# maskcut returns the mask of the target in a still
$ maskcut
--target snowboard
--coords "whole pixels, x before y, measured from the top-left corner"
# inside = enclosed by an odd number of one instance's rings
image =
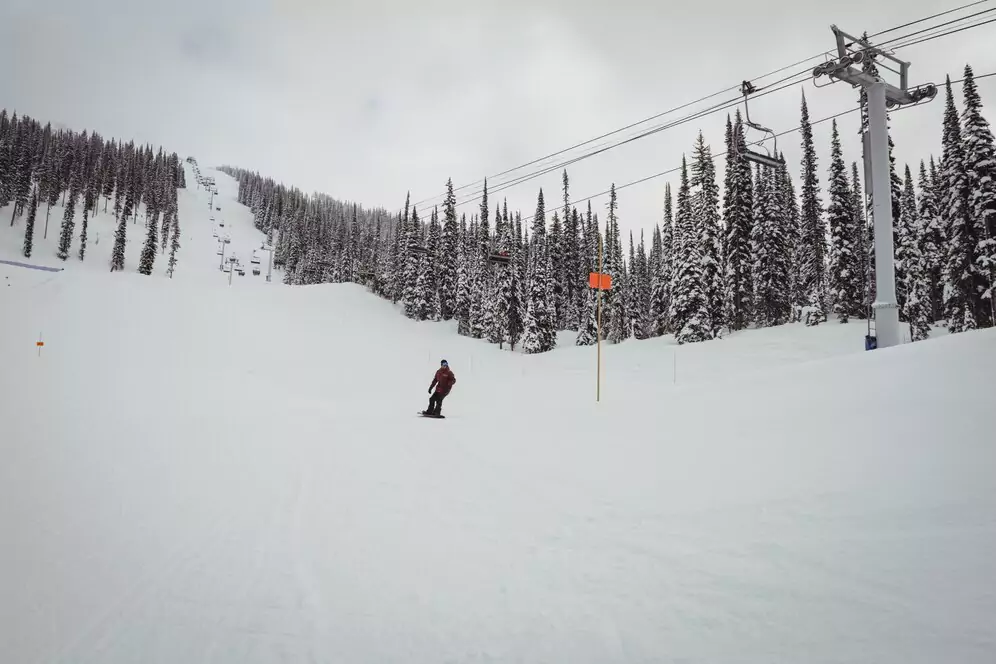
[[[445,419],[445,416],[441,415],[432,415],[426,414],[420,411],[417,414],[422,417],[430,418],[435,419]]]

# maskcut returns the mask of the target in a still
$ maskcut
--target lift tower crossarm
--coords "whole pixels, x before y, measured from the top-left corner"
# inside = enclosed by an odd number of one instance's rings
[[[910,64],[880,49],[874,47],[866,40],[854,37],[842,31],[835,25],[831,25],[831,29],[835,35],[838,55],[838,62],[826,64],[835,66],[825,72],[830,76],[841,80],[854,86],[868,87],[880,81],[885,87],[886,99],[894,105],[907,105],[916,101],[908,90],[908,71]],[[851,64],[860,64],[864,59],[873,56],[884,58],[896,64],[900,80],[900,87],[894,86],[865,72],[854,68]],[[848,53],[848,48],[860,44],[864,49],[853,53]]]

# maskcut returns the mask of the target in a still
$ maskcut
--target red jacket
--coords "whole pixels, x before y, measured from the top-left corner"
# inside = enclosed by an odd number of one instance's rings
[[[436,393],[447,395],[456,381],[455,376],[451,370],[447,367],[441,367],[435,374],[434,378],[430,386],[430,390],[435,386]]]

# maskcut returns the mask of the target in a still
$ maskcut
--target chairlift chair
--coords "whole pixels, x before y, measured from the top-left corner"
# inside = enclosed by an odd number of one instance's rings
[[[757,90],[753,84],[746,80],[742,82],[741,90],[744,98],[745,116],[744,125],[770,136],[773,142],[773,156],[763,144],[764,138],[756,142],[764,152],[758,152],[751,150],[746,147],[747,140],[744,141],[745,145],[741,146],[738,141],[734,140],[733,145],[735,155],[748,161],[772,168],[778,168],[784,165],[784,159],[780,157],[777,148],[777,137],[771,129],[751,121],[749,113],[748,96]]]
[[[498,251],[491,253],[488,257],[489,262],[497,264],[508,264],[511,260],[509,252],[505,251]]]

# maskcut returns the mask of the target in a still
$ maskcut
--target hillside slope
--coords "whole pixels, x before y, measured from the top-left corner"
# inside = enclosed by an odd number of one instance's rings
[[[977,332],[871,353],[860,352],[860,326],[787,326],[677,350],[662,339],[607,348],[603,402],[594,404],[593,348],[569,348],[539,356],[514,355],[454,334],[449,324],[411,322],[358,286],[263,287],[263,278],[237,277],[231,289],[215,263],[210,227],[187,223],[191,248],[173,280],[86,269],[52,274],[1,265],[0,388],[0,527],[10,545],[0,548],[0,661],[35,662],[843,662],[989,662],[995,648],[996,452],[987,415],[996,364],[996,333]],[[449,358],[459,380],[441,422],[416,418],[439,357]],[[40,331],[47,341],[40,358],[34,345]],[[245,252],[259,238],[246,228]]]

